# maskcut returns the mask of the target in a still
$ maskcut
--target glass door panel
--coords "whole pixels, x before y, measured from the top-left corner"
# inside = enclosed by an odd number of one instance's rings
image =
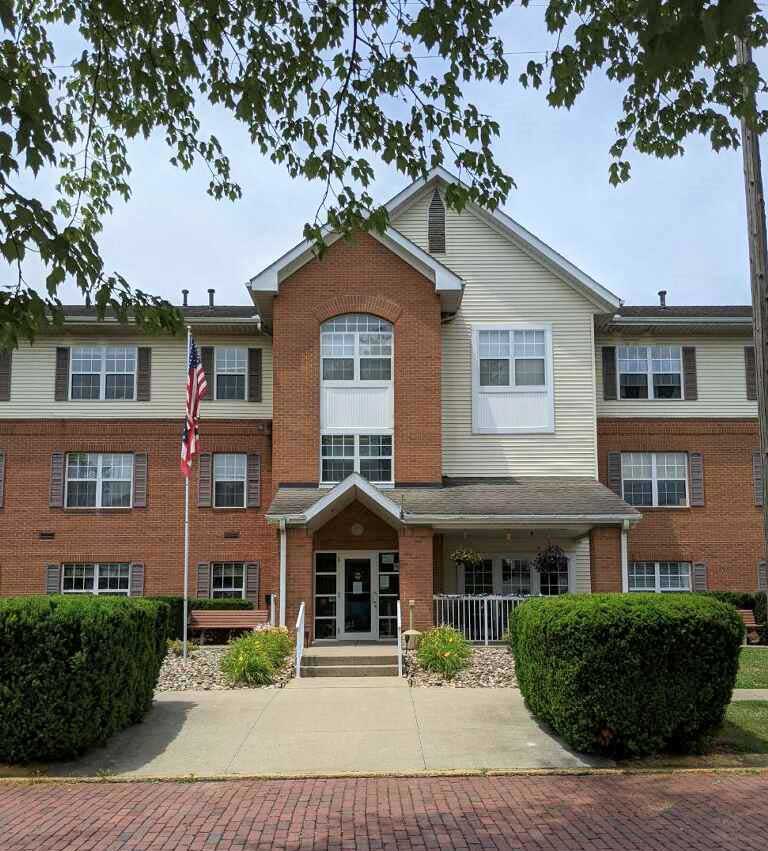
[[[315,560],[315,639],[335,639],[337,635],[337,557],[336,553],[316,553]]]
[[[379,554],[378,622],[380,638],[397,638],[397,601],[399,597],[399,553],[384,552]]]
[[[344,574],[344,630],[346,634],[355,635],[369,635],[372,630],[372,609],[371,558],[346,558]]]

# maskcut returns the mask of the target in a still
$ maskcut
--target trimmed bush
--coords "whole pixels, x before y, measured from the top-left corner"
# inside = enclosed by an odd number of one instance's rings
[[[142,719],[152,704],[153,693],[165,652],[168,607],[161,603],[138,598],[53,595],[48,597],[8,598],[0,601],[0,762],[20,763],[73,757],[92,746],[102,744],[116,732]]]
[[[516,608],[511,619],[509,638],[514,656],[518,684],[530,710],[577,750],[605,752],[620,756],[648,754],[669,748],[688,751],[722,721],[735,683],[743,625],[735,609],[711,597],[689,594],[604,594],[531,599]]]
[[[197,598],[189,597],[188,602],[189,610],[250,610],[254,608],[252,602],[241,598]],[[168,635],[170,639],[181,639],[183,635],[183,597],[175,596],[155,596],[143,598],[165,603],[170,607]]]
[[[472,653],[472,648],[460,632],[448,626],[439,626],[428,631],[422,636],[417,649],[417,657],[420,664],[424,669],[441,674],[450,679],[469,664]]]
[[[249,633],[232,641],[221,662],[221,670],[230,684],[256,686],[272,684],[276,670],[282,666],[293,647],[293,642],[286,628],[265,627]]]

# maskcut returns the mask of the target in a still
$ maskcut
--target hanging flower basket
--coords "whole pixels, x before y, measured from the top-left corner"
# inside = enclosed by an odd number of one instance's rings
[[[459,547],[452,552],[449,557],[452,562],[465,567],[474,567],[480,565],[482,561],[482,556],[477,552],[471,549],[464,547]]]

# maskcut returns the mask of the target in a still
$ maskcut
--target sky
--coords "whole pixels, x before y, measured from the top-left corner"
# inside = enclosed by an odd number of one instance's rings
[[[620,111],[622,90],[596,73],[571,111],[549,108],[542,91],[523,90],[515,80],[527,61],[554,46],[543,25],[543,5],[509,10],[498,23],[508,51],[540,51],[510,56],[511,81],[503,86],[476,83],[466,88],[466,98],[494,116],[502,128],[494,149],[499,163],[517,181],[504,211],[629,304],[656,304],[658,289],[668,290],[668,305],[749,303],[749,274],[741,151],[713,152],[704,138],[690,138],[683,158],[660,161],[631,151],[632,181],[617,188],[608,185],[609,148],[614,140],[613,128]],[[99,240],[108,270],[120,271],[134,286],[180,303],[180,289],[189,288],[191,304],[205,304],[209,287],[215,288],[217,304],[248,304],[244,282],[302,239],[303,223],[312,220],[322,193],[322,185],[291,179],[283,167],[273,165],[251,146],[244,130],[223,113],[202,110],[205,131],[217,134],[232,162],[233,175],[244,191],[238,202],[215,201],[206,194],[207,172],[201,167],[185,173],[169,165],[170,152],[159,137],[130,145],[132,199],[127,203],[118,200]],[[377,201],[386,201],[409,182],[393,168],[378,164],[373,194]],[[61,296],[68,303],[81,302],[76,287],[66,284]],[[768,144],[762,143],[764,170],[768,172]],[[765,52],[755,60],[763,66],[768,60]],[[424,71],[437,71],[424,59]]]

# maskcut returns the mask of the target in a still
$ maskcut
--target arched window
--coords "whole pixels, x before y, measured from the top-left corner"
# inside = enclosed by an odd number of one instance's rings
[[[359,382],[390,382],[392,377],[393,328],[390,322],[368,314],[346,314],[326,321],[321,327],[321,337],[322,381]]]

